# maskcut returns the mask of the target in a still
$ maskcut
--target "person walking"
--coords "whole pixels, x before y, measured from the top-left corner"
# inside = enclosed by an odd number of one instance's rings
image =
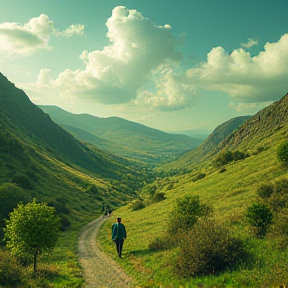
[[[127,237],[125,225],[122,223],[121,222],[121,217],[117,216],[119,217],[116,217],[116,224],[115,222],[112,226],[112,240],[115,242],[117,251],[119,258],[122,258],[122,250],[124,241]]]

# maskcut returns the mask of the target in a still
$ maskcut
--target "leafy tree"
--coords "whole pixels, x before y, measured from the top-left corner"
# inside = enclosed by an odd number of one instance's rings
[[[183,197],[176,199],[176,203],[174,208],[170,216],[170,220],[167,232],[169,235],[174,236],[181,230],[190,230],[194,225],[197,221],[199,217],[205,216],[209,215],[212,210],[209,206],[201,203],[198,195],[187,195]]]
[[[279,160],[286,165],[288,165],[288,141],[286,141],[282,143],[277,147],[277,155]]]
[[[268,228],[272,223],[273,217],[273,215],[269,208],[264,204],[262,203],[254,203],[246,209],[246,221],[253,226],[256,230],[256,234],[259,236],[265,236]]]
[[[6,246],[10,249],[12,254],[19,255],[23,255],[28,254],[33,255],[34,261],[34,273],[37,269],[37,256],[42,254],[44,252],[53,249],[57,241],[58,237],[60,223],[59,222],[59,218],[55,216],[55,210],[53,207],[49,207],[46,203],[36,203],[35,198],[33,201],[25,205],[21,203],[10,214],[10,219],[6,220],[5,237],[7,241]]]

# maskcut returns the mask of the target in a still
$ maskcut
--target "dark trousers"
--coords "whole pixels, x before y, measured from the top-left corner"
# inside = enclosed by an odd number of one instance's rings
[[[115,241],[117,252],[120,258],[121,258],[123,245],[124,241],[124,239],[120,240],[117,240]]]

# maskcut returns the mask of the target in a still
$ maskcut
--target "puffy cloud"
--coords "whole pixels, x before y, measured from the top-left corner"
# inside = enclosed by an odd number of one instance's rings
[[[1,40],[0,52],[5,52],[7,56],[24,55],[29,55],[34,52],[41,49],[51,49],[51,46],[49,46],[49,40],[52,35],[59,36],[70,37],[74,34],[83,34],[84,26],[79,24],[73,25],[61,32],[55,29],[53,21],[51,21],[47,15],[42,14],[38,17],[32,18],[29,22],[23,25],[13,22],[13,23],[8,22],[0,24],[0,42]]]
[[[106,25],[108,29],[107,36],[110,42],[109,46],[104,47],[102,51],[84,51],[80,56],[86,66],[84,70],[64,70],[53,83],[54,87],[58,87],[62,94],[76,95],[80,97],[90,98],[99,103],[111,104],[126,103],[136,98],[137,92],[143,85],[152,71],[162,64],[168,59],[175,61],[181,60],[181,54],[175,51],[175,47],[177,40],[173,34],[170,25],[158,26],[135,10],[129,10],[122,6],[119,6],[113,9],[111,17],[107,20]]]
[[[186,74],[182,79],[183,83],[190,85],[198,89],[203,89],[223,91],[236,101],[246,103],[275,101],[288,92],[288,88],[288,34],[284,34],[277,43],[266,43],[263,50],[258,55],[253,57],[242,48],[235,50],[229,55],[222,47],[214,47],[207,56],[207,62],[203,63],[198,67],[189,69]]]
[[[166,65],[162,65],[158,67],[158,70],[153,73],[152,77],[150,82],[153,83],[153,88],[149,87],[138,93],[137,98],[133,103],[141,107],[145,106],[162,111],[168,111],[179,110],[193,106],[197,100],[197,99],[201,97],[201,93],[195,89],[190,85],[184,84],[179,81],[178,82],[177,71],[178,66],[172,63],[166,63]]]

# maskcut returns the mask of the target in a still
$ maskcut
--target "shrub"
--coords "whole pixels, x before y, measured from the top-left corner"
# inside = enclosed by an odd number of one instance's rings
[[[165,195],[166,194],[162,192],[158,192],[154,194],[152,198],[152,202],[158,202],[162,201],[166,199]]]
[[[0,286],[3,287],[19,287],[21,283],[22,271],[20,264],[18,263],[16,258],[7,251],[0,250]]]
[[[33,187],[33,186],[28,176],[27,175],[17,174],[13,176],[11,180],[11,183],[14,183],[21,187],[21,188],[26,189],[32,189]]]
[[[256,194],[257,192],[257,194],[260,198],[265,199],[269,198],[272,194],[274,190],[274,186],[270,183],[262,183],[258,188]]]
[[[135,211],[145,208],[145,205],[142,200],[138,199],[136,200],[134,200],[130,205],[130,209],[133,211]]]
[[[286,141],[282,143],[277,147],[277,155],[279,160],[286,165],[288,164],[288,141]]]
[[[268,228],[272,223],[273,217],[273,215],[269,208],[264,204],[260,203],[253,203],[252,205],[247,208],[245,217],[247,222],[252,225],[252,226],[255,230],[256,235],[259,236],[265,236]]]
[[[223,152],[215,159],[213,163],[214,167],[219,168],[227,164],[232,161],[237,161],[247,158],[245,157],[249,157],[249,154],[245,154],[244,152],[240,151],[237,150],[232,152],[228,150],[228,151]]]
[[[171,244],[171,240],[169,236],[163,235],[165,236],[155,238],[154,240],[150,242],[148,246],[151,251],[159,251],[171,248],[170,242]]]
[[[245,159],[246,156],[244,152],[240,151],[236,150],[238,151],[235,151],[232,153],[232,157],[234,161],[236,161],[240,160]]]
[[[200,219],[191,231],[182,235],[176,260],[174,265],[179,276],[189,276],[215,274],[223,271],[228,268],[232,268],[238,261],[244,260],[246,254],[243,242],[240,238],[233,236],[228,228],[224,226],[222,226],[214,220],[206,220]]]
[[[219,171],[218,173],[221,174],[219,173],[223,173],[227,171],[226,168],[222,167]]]
[[[193,182],[197,181],[206,177],[206,174],[204,173],[199,173],[199,174],[195,176],[192,180]]]
[[[169,225],[167,231],[169,235],[173,236],[177,235],[178,231],[183,230],[188,230],[192,228],[199,218],[199,217],[203,217],[207,216],[212,212],[212,208],[206,205],[201,203],[198,195],[187,195],[183,197],[176,199],[176,203],[169,217],[170,221],[169,220]]]
[[[273,187],[273,192],[266,202],[271,207],[272,211],[276,211],[278,212],[282,209],[286,207],[288,202],[288,180],[284,178],[275,182],[274,186]]]

